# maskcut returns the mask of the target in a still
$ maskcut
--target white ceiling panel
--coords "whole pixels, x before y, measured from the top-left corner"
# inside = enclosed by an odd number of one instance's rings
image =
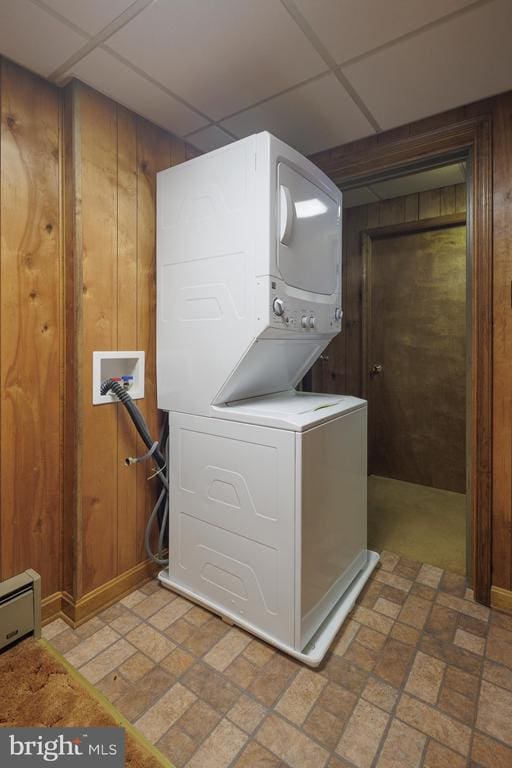
[[[512,29],[512,0],[493,0],[447,22],[343,68],[344,73],[382,127],[386,129],[418,119],[512,88],[512,47],[510,43],[510,33]]]
[[[348,208],[426,191],[464,183],[466,179],[464,162],[458,163],[390,179],[366,186],[350,189],[343,191],[343,207]]]
[[[224,146],[232,142],[233,138],[219,127],[214,125],[211,125],[198,131],[190,134],[186,137],[187,142],[191,143],[202,151],[207,152]]]
[[[373,133],[373,128],[348,95],[334,75],[330,74],[274,98],[227,120],[221,124],[240,138],[262,130],[268,130],[303,153],[308,154]]]
[[[446,15],[459,10],[475,1],[473,0],[294,0],[295,4],[335,60],[339,64],[411,32]]]
[[[463,183],[465,182],[465,177],[464,166],[461,162],[456,164],[445,166],[376,183],[371,184],[370,189],[381,199],[388,199],[401,196]]]
[[[71,29],[67,26],[27,0],[0,0],[0,53],[41,75],[47,76],[86,42],[86,38]]]
[[[44,4],[59,14],[91,35],[95,35],[115,18],[126,10],[135,0],[43,0]]]
[[[324,71],[327,66],[278,0],[157,0],[108,40],[108,46],[215,120],[226,116]]]
[[[182,103],[126,66],[108,53],[100,49],[96,49],[82,59],[66,74],[75,76],[99,91],[175,134],[184,135],[205,125],[206,120]]]
[[[378,202],[380,198],[375,194],[371,190],[369,187],[360,187],[360,188],[343,191],[342,205],[344,209],[361,205],[369,204],[374,202]]]

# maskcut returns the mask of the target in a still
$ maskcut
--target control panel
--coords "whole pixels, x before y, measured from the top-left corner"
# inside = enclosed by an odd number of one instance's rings
[[[341,323],[342,313],[338,296],[338,306],[333,298],[320,296],[317,301],[305,300],[296,296],[287,295],[286,285],[280,282],[273,281],[270,298],[270,323],[273,328],[285,329],[306,334],[317,333],[317,334],[336,333],[341,329]]]

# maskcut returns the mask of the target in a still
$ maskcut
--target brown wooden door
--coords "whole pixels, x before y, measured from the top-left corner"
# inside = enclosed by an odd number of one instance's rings
[[[459,492],[465,492],[466,336],[466,230],[464,225],[368,239],[367,276],[368,367],[367,392],[369,404],[369,473]]]

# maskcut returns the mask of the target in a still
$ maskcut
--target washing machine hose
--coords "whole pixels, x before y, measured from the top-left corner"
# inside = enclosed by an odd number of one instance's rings
[[[168,446],[168,423],[166,418],[158,441],[154,441],[144,418],[127,390],[116,380],[110,378],[103,381],[100,388],[100,392],[103,396],[111,392],[116,396],[126,409],[141,438],[148,449],[147,453],[139,457],[127,457],[125,463],[129,465],[134,464],[151,459],[156,466],[155,476],[159,477],[162,487],[147,523],[145,531],[145,548],[148,555],[153,561],[162,566],[167,566],[169,561],[161,555],[168,538],[169,496],[168,468],[166,459]],[[152,551],[151,542],[151,533],[156,521],[158,525],[159,531],[157,554]]]

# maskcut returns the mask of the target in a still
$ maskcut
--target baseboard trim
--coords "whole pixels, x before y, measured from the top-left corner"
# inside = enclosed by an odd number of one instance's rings
[[[503,588],[492,586],[491,589],[491,607],[504,611],[512,613],[512,592]]]
[[[41,619],[43,625],[59,617],[61,612],[61,604],[62,592],[57,592],[41,600]]]
[[[80,598],[76,599],[66,591],[59,592],[44,599],[42,605],[42,622],[45,624],[59,617],[63,619],[74,629],[101,611],[113,604],[138,587],[142,586],[154,577],[159,568],[152,561],[148,560],[141,563],[88,593]]]

